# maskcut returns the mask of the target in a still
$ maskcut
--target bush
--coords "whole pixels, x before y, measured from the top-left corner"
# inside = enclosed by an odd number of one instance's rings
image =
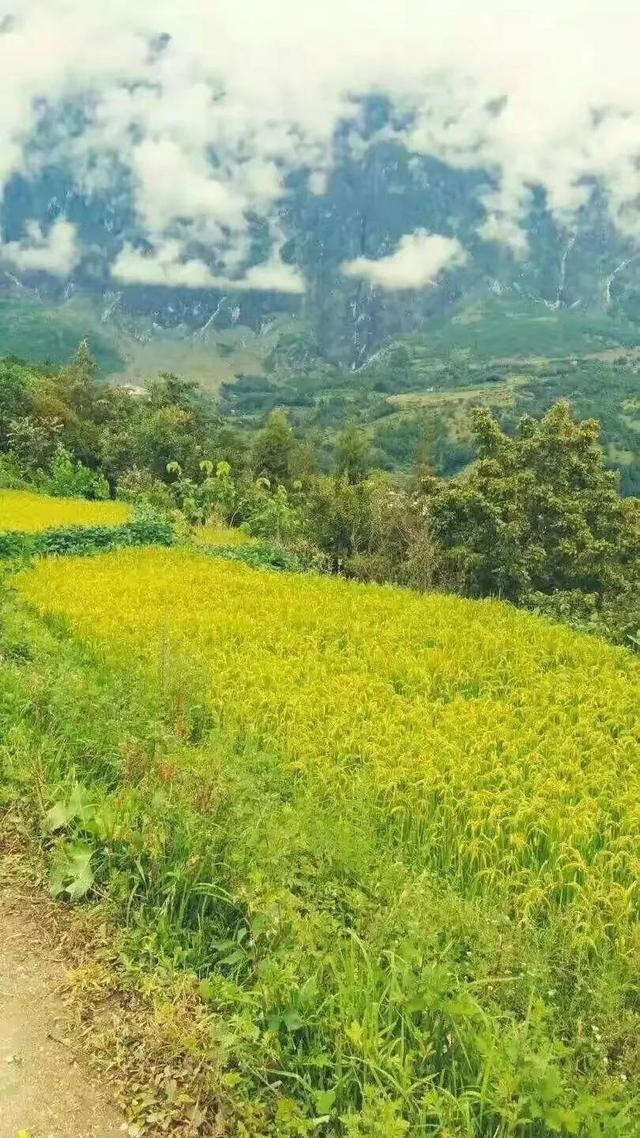
[[[16,455],[12,452],[0,454],[0,488],[5,489],[21,489],[26,488],[27,484],[21,465]]]
[[[49,473],[40,472],[39,485],[42,492],[58,497],[76,497],[100,500],[107,500],[110,495],[109,485],[103,473],[92,470],[79,461],[75,460],[71,453],[62,446],[58,446],[51,461]]]
[[[130,503],[135,507],[141,506],[165,512],[169,512],[175,508],[176,503],[170,488],[148,470],[134,467],[122,474],[117,481],[116,494],[117,499]]]
[[[267,478],[261,477],[246,486],[244,494],[238,504],[236,515],[246,526],[251,536],[277,542],[293,539],[298,534],[300,527],[300,516],[285,487],[281,485],[273,486]]]
[[[132,546],[155,545],[170,546],[174,540],[172,527],[167,521],[151,518],[139,518],[119,526],[69,526],[46,530],[33,534],[14,532],[0,532],[0,558],[4,559],[31,556],[56,556],[87,555]]]
[[[640,651],[640,597],[636,590],[628,590],[618,596],[601,601],[595,594],[587,594],[578,590],[567,592],[556,592],[552,594],[532,593],[526,599],[526,606],[533,611],[565,624],[577,631],[588,632],[602,637],[612,643]]]
[[[10,531],[0,532],[0,559],[9,559],[23,556],[31,539],[31,535],[27,535],[22,533]]]
[[[253,543],[245,546],[219,546],[206,550],[211,556],[220,557],[244,563],[254,568],[262,568],[293,572],[301,572],[308,568],[295,553],[278,544]]]

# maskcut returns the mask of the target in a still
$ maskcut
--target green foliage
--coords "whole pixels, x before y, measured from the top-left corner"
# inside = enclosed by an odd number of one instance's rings
[[[64,446],[58,445],[51,460],[49,470],[39,472],[37,482],[39,489],[44,493],[53,496],[75,498],[86,498],[92,500],[105,500],[109,498],[109,484],[103,474],[90,469],[74,459]]]
[[[540,306],[514,294],[462,304],[453,319],[430,321],[424,332],[382,346],[355,372],[305,354],[288,356],[284,339],[275,370],[268,377],[246,376],[224,386],[220,408],[253,431],[272,408],[286,407],[296,434],[319,435],[320,470],[331,470],[336,442],[347,423],[355,423],[373,438],[373,465],[386,469],[410,471],[423,444],[420,436],[425,414],[439,421],[440,438],[434,440],[436,473],[448,476],[458,473],[472,458],[470,412],[479,405],[491,406],[510,432],[525,412],[540,417],[556,400],[569,397],[579,418],[599,418],[609,463],[622,471],[624,493],[637,494],[640,487],[640,452],[638,446],[638,417],[627,404],[637,401],[639,365],[634,349],[637,337],[629,325],[561,309],[541,315]]]
[[[22,468],[15,453],[9,452],[4,454],[0,454],[0,489],[21,489],[26,488],[27,482]]]
[[[290,465],[295,449],[295,440],[287,418],[283,411],[272,411],[264,428],[256,436],[252,451],[252,467],[256,476],[265,478],[276,483],[286,483],[290,475]]]
[[[91,864],[93,853],[92,846],[77,842],[60,845],[52,862],[49,880],[51,893],[54,898],[66,897],[71,901],[78,901],[85,897],[92,887],[95,879]]]
[[[369,545],[372,529],[371,485],[366,482],[350,483],[346,478],[319,478],[312,486],[306,498],[303,523],[306,536],[330,557],[336,568],[340,568],[346,559]]]
[[[34,380],[34,376],[31,370],[26,365],[10,359],[5,359],[0,362],[0,448],[4,449],[8,445],[10,424],[12,420],[20,418],[28,414],[31,406],[31,390]]]
[[[33,536],[14,531],[10,531],[4,532],[0,531],[0,559],[23,558],[30,549]]]
[[[286,489],[283,485],[272,486],[268,479],[261,477],[243,487],[234,514],[234,518],[241,521],[252,536],[278,542],[290,540],[298,533],[300,526],[300,516]]]
[[[177,461],[185,478],[199,478],[200,463],[206,460],[244,462],[244,445],[237,433],[214,413],[212,401],[193,384],[168,374],[151,381],[143,394],[99,383],[95,366],[85,342],[66,366],[52,372],[39,371],[5,361],[0,364],[0,452],[11,455],[11,465],[24,481],[46,486],[50,493],[97,496],[112,492],[120,479],[137,469],[156,482],[170,482],[166,465]]]
[[[350,483],[357,483],[365,480],[370,470],[370,445],[366,436],[355,424],[350,424],[339,436],[336,446],[336,471],[339,476],[343,477]]]
[[[193,479],[185,476],[179,463],[174,461],[167,464],[167,473],[176,477],[171,488],[176,499],[187,520],[193,524],[205,525],[210,519],[229,521],[236,511],[238,490],[231,474],[231,466],[225,461],[218,462],[216,466],[208,459],[199,463],[198,475]]]
[[[116,499],[129,503],[136,508],[148,508],[163,513],[169,513],[176,505],[175,497],[170,488],[148,470],[134,467],[121,474],[117,481],[116,488]]]
[[[536,592],[529,594],[525,599],[526,606],[535,612],[546,615],[579,631],[599,635],[615,644],[619,644],[640,652],[640,588],[632,581],[629,586],[604,598],[578,590],[555,592],[551,594]]]
[[[262,568],[295,572],[300,572],[307,567],[297,554],[284,546],[279,544],[268,544],[263,541],[246,545],[232,546],[214,546],[206,549],[212,556],[225,558],[230,560],[237,561],[255,568]]]
[[[601,596],[623,589],[630,573],[637,572],[640,554],[640,529],[636,504],[621,499],[616,477],[604,467],[597,422],[576,423],[567,404],[558,404],[539,422],[524,418],[514,439],[505,435],[488,411],[476,413],[475,431],[479,460],[469,473],[448,484],[432,482],[426,487],[431,531],[445,553],[445,559],[470,595],[498,594],[517,601],[531,591],[579,590]]]
[[[310,418],[292,427],[285,411],[274,409],[249,446],[236,428],[219,417],[210,399],[194,384],[167,373],[150,382],[141,395],[99,384],[86,342],[62,369],[37,372],[13,360],[0,364],[0,480],[10,486],[35,485],[51,494],[102,499],[111,495],[170,516],[180,509],[184,530],[209,523],[239,527],[268,544],[308,547],[311,562],[368,581],[388,581],[421,589],[440,588],[476,596],[497,595],[540,608],[537,595],[573,594],[571,623],[586,624],[581,610],[595,596],[597,610],[586,623],[606,637],[635,646],[633,598],[637,589],[640,524],[634,498],[623,501],[600,447],[596,423],[576,423],[567,405],[553,405],[540,423],[516,415],[519,398],[538,406],[567,381],[567,362],[531,364],[535,375],[506,378],[507,362],[481,372],[466,347],[454,347],[441,361],[417,342],[382,351],[356,378],[328,365],[321,374],[330,396],[311,399]],[[609,437],[624,441],[631,456],[637,431],[636,400],[626,399],[632,358],[619,364],[592,360],[576,378],[576,396],[590,409],[605,386],[618,406],[605,423]],[[397,411],[376,391],[387,369],[415,371],[418,348],[424,355],[434,383],[424,407],[409,402]],[[370,470],[372,460],[407,468],[401,477]],[[302,391],[311,392],[319,376],[295,376]],[[309,423],[325,424],[319,447],[308,432]],[[632,458],[625,467],[626,489],[635,484]],[[476,394],[466,402],[471,372]],[[317,475],[316,462],[335,473]],[[493,398],[500,404],[497,415],[488,410]],[[289,346],[297,352],[301,345],[294,335]],[[569,612],[562,602],[552,611]]]
[[[55,556],[91,555],[101,552],[133,546],[150,545],[170,546],[174,539],[171,525],[163,519],[150,516],[135,518],[130,522],[117,526],[69,526],[40,531],[36,533],[0,532],[0,559],[23,558],[34,556]]]

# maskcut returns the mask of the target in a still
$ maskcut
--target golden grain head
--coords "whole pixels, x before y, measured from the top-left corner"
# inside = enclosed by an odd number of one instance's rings
[[[124,550],[96,558],[41,562],[20,577],[19,588],[42,612],[65,614],[76,632],[98,644],[114,662],[138,660],[161,681],[167,670],[196,676],[225,730],[259,742],[281,762],[316,784],[320,794],[368,801],[399,827],[406,856],[451,875],[472,891],[505,890],[517,910],[566,906],[598,913],[603,928],[613,920],[629,923],[638,888],[637,857],[640,829],[640,665],[630,654],[497,602],[419,595],[385,586],[362,586],[335,579],[260,572],[188,550]]]

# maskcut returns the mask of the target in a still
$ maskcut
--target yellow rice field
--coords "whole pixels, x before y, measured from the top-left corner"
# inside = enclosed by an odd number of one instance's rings
[[[500,896],[520,919],[548,919],[554,913],[567,913],[567,935],[586,946],[613,939],[623,956],[640,949],[640,665],[630,654],[498,603],[419,595],[389,587],[355,585],[341,580],[260,572],[186,550],[125,550],[94,558],[42,562],[20,577],[19,590],[43,612],[66,615],[74,631],[101,647],[111,661],[140,660],[159,677],[183,672],[202,685],[223,729],[264,746],[299,777],[312,780],[320,797],[370,803],[399,836],[403,857],[446,876],[468,895]]]
[[[90,501],[77,499],[54,498],[22,490],[0,490],[0,531],[38,532],[46,529],[72,525],[118,525],[130,519],[131,509],[126,503],[109,501]]]

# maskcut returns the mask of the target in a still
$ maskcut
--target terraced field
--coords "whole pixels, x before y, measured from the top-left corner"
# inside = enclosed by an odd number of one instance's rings
[[[23,490],[10,490],[0,489],[0,532],[17,531],[33,533],[52,528],[74,525],[117,525],[125,522],[130,518],[131,510],[127,504],[120,502],[87,501],[82,499],[53,498]]]
[[[105,888],[130,870],[132,896],[163,897],[160,930],[202,980],[202,996],[224,1022],[224,1056],[237,1087],[255,1090],[252,1135],[465,1136],[630,1135],[637,1133],[640,1066],[637,958],[640,944],[640,665],[631,655],[496,602],[472,602],[338,580],[257,571],[191,550],[137,549],[91,558],[40,561],[18,578],[20,595],[78,644],[91,646],[90,660],[154,707],[170,701],[183,743],[144,762],[139,803],[146,821],[136,822],[127,781],[133,759],[130,729],[122,726],[122,753],[113,733],[104,759],[76,744],[66,779],[97,780],[116,812],[91,854]],[[104,679],[99,700],[107,715]]]

